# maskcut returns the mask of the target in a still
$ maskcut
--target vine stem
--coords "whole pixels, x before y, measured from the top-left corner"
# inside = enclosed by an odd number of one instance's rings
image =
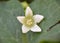
[[[25,1],[23,2],[21,2],[21,4],[24,9],[24,10],[30,5]]]
[[[22,43],[29,43],[28,38],[27,32],[26,34],[22,34]],[[25,1],[23,2],[21,2],[22,7],[24,8],[24,13],[26,9],[29,5],[26,1]]]
[[[27,34],[22,34],[22,43],[28,43],[28,39]]]

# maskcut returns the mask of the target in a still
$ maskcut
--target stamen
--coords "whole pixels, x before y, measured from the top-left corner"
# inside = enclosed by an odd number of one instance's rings
[[[33,23],[31,19],[27,20],[27,25],[32,25]]]
[[[24,21],[24,25],[26,25],[28,27],[32,27],[34,24],[35,23],[33,17],[29,15],[25,17]]]

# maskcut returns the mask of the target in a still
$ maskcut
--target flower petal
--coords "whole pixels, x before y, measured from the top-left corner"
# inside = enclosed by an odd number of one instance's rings
[[[27,33],[30,29],[24,25],[22,27],[22,33]]]
[[[23,23],[23,21],[25,17],[23,16],[17,16],[18,21],[22,23]]]
[[[41,15],[36,14],[38,15],[35,15],[33,16],[36,23],[38,23],[45,17]]]
[[[25,16],[30,15],[32,16],[33,15],[32,11],[30,7],[27,7],[26,10]]]
[[[32,27],[31,30],[31,31],[36,32],[41,32],[41,28],[38,26],[36,25]]]

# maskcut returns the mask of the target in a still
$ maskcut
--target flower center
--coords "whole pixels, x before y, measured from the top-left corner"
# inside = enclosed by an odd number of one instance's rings
[[[28,25],[32,25],[33,24],[32,19],[28,19],[30,20],[27,20],[26,24]]]
[[[34,25],[34,21],[33,17],[29,16],[27,17],[25,17],[24,21],[24,25],[26,25],[28,27],[32,27]]]

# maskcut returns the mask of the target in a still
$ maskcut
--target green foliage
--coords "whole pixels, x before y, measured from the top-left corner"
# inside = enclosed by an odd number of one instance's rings
[[[30,3],[30,7],[31,7],[34,13],[34,16],[36,14],[40,14],[44,16],[45,17],[43,21],[39,24],[38,24],[42,29],[43,31],[40,33],[34,33],[30,31],[28,33],[24,34],[21,32],[21,28],[22,26],[16,18],[18,16],[23,16],[24,14],[24,10],[21,4],[22,3],[17,0],[8,0],[10,1],[6,1],[0,2],[0,43],[59,43],[60,39],[60,24],[58,24],[52,27],[50,31],[47,31],[51,26],[55,24],[59,21],[60,21],[60,2],[59,4],[60,1],[58,0],[35,0],[31,2],[33,3]]]

